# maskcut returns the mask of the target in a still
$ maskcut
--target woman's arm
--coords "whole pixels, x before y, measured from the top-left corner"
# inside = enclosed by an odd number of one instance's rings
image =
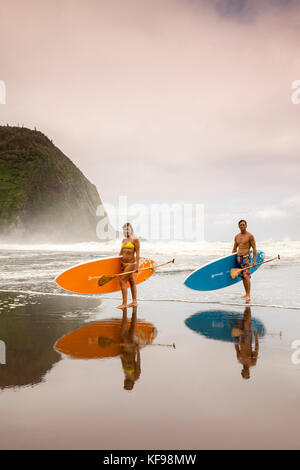
[[[136,239],[134,244],[135,244],[136,260],[136,270],[140,269],[139,268],[140,251],[140,243],[139,239]]]
[[[122,256],[123,254],[123,249],[122,244],[123,246],[123,242],[122,240],[121,250],[120,248],[119,256]]]
[[[138,343],[137,346],[137,356],[136,365],[135,376],[135,380],[138,380],[141,374],[141,364],[140,351]]]

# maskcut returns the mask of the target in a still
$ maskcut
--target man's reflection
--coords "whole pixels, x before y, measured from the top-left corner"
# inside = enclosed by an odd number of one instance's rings
[[[133,306],[133,310],[130,325],[128,329],[128,325],[127,308],[123,309],[123,312],[121,328],[121,352],[120,354],[123,371],[125,376],[124,379],[124,389],[128,390],[132,390],[136,381],[139,379],[141,372],[141,360],[139,343],[135,338],[135,332],[137,316],[137,306]]]
[[[250,367],[254,367],[256,365],[258,356],[259,349],[258,332],[252,332],[251,317],[251,311],[250,307],[246,307],[244,312],[244,316],[242,319],[238,319],[236,325],[232,329],[232,336],[235,342],[235,348],[237,359],[243,367],[241,373],[241,374],[244,379],[250,379]],[[254,350],[253,347],[253,337],[254,339]]]
[[[259,337],[264,337],[266,333],[265,327],[261,320],[251,316],[251,307],[247,305],[243,314],[223,310],[201,311],[187,318],[185,321],[186,326],[206,338],[211,340],[229,342],[234,343],[237,359],[239,363],[243,366],[241,374],[244,379],[250,379],[250,368],[256,365],[258,357],[259,345]]]

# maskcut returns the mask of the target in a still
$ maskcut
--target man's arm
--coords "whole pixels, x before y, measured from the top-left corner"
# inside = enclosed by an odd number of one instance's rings
[[[255,354],[257,358],[259,351],[259,343],[258,334],[256,331],[255,336]]]
[[[235,344],[235,348],[237,360],[239,360],[240,356],[240,349],[238,344]]]
[[[257,253],[256,242],[254,237],[251,233],[250,240],[250,244],[253,249],[253,263],[254,267],[256,265]]]
[[[233,248],[232,253],[236,253],[237,252],[238,244],[236,238],[236,236],[234,240],[234,244]]]

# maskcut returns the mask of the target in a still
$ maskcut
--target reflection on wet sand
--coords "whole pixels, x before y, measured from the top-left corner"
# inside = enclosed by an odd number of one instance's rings
[[[186,319],[185,323],[189,328],[207,338],[222,341],[234,343],[237,360],[242,366],[241,376],[245,379],[250,379],[250,368],[256,365],[258,357],[259,347],[259,337],[263,337],[266,333],[266,329],[260,319],[252,318],[250,306],[246,306],[243,314],[238,314],[234,312],[220,311],[215,311],[199,312]]]
[[[128,390],[132,390],[137,379],[139,379],[141,372],[141,366],[140,349],[139,342],[135,340],[135,332],[137,317],[137,308],[135,305],[133,309],[130,327],[128,329],[128,325],[127,308],[123,309],[122,323],[121,328],[121,358],[122,366],[124,374],[124,389]]]
[[[235,348],[237,359],[243,367],[241,372],[241,376],[245,379],[250,379],[250,368],[256,365],[258,356],[259,348],[259,342],[258,338],[259,336],[257,331],[252,332],[252,324],[251,311],[250,307],[246,307],[244,313],[244,319],[238,319],[236,324],[231,333],[233,338],[235,342]],[[253,348],[253,337],[254,339],[254,351]]]
[[[46,374],[62,357],[53,349],[53,344],[57,338],[82,324],[82,315],[97,308],[99,304],[99,299],[73,298],[74,297],[16,295],[12,293],[0,293],[1,310],[0,321],[0,339],[5,343],[6,355],[6,365],[0,365],[0,390],[11,387],[33,386],[42,382]]]
[[[124,374],[124,389],[128,390],[132,390],[141,373],[141,360],[140,349],[152,343],[157,334],[157,330],[153,324],[137,319],[137,307],[133,307],[132,315],[131,319],[128,319],[127,308],[123,309],[122,319],[114,318],[91,323],[69,333],[57,341],[55,345],[56,350],[73,358],[80,359],[94,359],[109,358],[120,356],[122,367]]]

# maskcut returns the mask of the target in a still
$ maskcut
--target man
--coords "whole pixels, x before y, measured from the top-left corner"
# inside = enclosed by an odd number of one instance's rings
[[[244,220],[240,220],[238,224],[240,231],[240,233],[235,236],[233,249],[232,253],[237,253],[237,261],[241,268],[251,267],[250,249],[253,248],[253,261],[252,265],[255,266],[256,264],[257,254],[255,238],[251,233],[247,231],[247,222]],[[250,301],[251,278],[250,269],[242,271],[238,276],[242,277],[245,290],[245,296],[242,297],[248,302]]]
[[[258,332],[252,332],[251,312],[250,307],[246,307],[244,312],[244,316],[243,321],[239,320],[236,326],[238,327],[232,329],[232,336],[234,339],[237,359],[243,367],[241,374],[244,379],[250,379],[250,367],[256,366],[258,357],[259,347]],[[253,335],[255,342],[255,347],[253,352]]]

